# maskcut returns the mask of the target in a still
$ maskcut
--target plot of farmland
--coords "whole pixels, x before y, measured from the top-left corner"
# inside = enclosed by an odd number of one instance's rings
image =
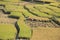
[[[50,3],[51,4],[47,4],[50,2],[46,0],[41,0],[44,2],[38,3],[35,2],[41,2],[39,1],[34,1],[34,0],[31,2],[30,0],[30,2],[15,0],[1,0],[0,3],[0,40],[13,40],[17,39],[22,40],[60,40],[60,3],[53,0],[54,1],[51,0]]]
[[[46,21],[48,22],[44,21],[46,22],[42,21],[31,21],[27,20],[26,23],[27,24],[29,25],[27,26],[36,27],[53,27],[51,28],[55,27],[59,27],[59,25],[58,25],[53,22],[50,22]]]
[[[39,27],[37,28],[33,28],[33,37],[32,35],[31,40],[60,40],[60,37],[59,39],[60,35],[60,30],[59,32],[60,28],[45,28]]]
[[[8,18],[8,15],[3,13],[4,12],[0,11],[0,24],[14,24],[17,20],[18,19]]]

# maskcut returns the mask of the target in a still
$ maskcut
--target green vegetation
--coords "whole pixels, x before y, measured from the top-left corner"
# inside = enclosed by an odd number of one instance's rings
[[[10,13],[12,14],[8,15],[11,16],[20,17],[21,13],[21,12],[14,11]]]
[[[54,15],[55,12],[54,12],[51,10],[45,7],[42,6],[44,5],[40,6],[35,6],[36,9],[42,12],[45,12],[45,14]]]
[[[26,9],[23,9],[25,8],[20,6],[20,12],[15,11],[11,12],[11,14],[9,16],[21,17],[20,16],[22,12],[25,16],[25,17],[34,19],[43,20],[48,20],[50,19],[46,18],[36,16],[31,13]]]
[[[30,38],[31,36],[31,28],[24,23],[24,21],[20,20],[19,19],[18,24],[20,29],[19,36],[20,37],[21,37],[24,38],[22,37],[26,38]]]
[[[15,3],[3,1],[0,1],[0,4],[4,5],[8,5],[9,4],[10,5],[11,3],[11,5]]]
[[[23,13],[25,16],[25,17],[33,19],[42,20],[50,20],[47,18],[39,17],[35,15],[34,15],[31,13],[26,9],[22,8],[23,9]]]
[[[54,12],[54,15],[59,17],[60,15],[60,10],[59,12],[60,9],[59,8],[47,5],[44,5],[44,6]]]
[[[3,0],[1,1],[10,2],[19,2],[19,0]]]
[[[20,29],[19,33],[19,37],[21,37],[24,38],[22,37],[26,38],[30,38],[31,36],[31,28],[30,27],[26,25],[24,19],[25,21],[24,15],[23,17],[22,12],[10,12],[12,13],[8,16],[13,16],[20,17],[17,23],[17,25],[18,25]],[[24,13],[24,10],[23,11]]]
[[[18,11],[17,8],[17,6],[13,5],[6,5],[5,9],[7,10],[5,11]]]
[[[19,33],[19,37],[24,38],[22,37],[26,38],[30,38],[31,36],[31,28],[25,24],[24,19],[25,19],[23,15],[21,15],[21,16],[17,23],[18,23],[18,25],[20,29]]]
[[[60,13],[59,9],[60,10],[59,8],[47,5],[43,5],[48,8],[49,8],[55,12]]]
[[[57,3],[51,3],[50,5],[52,6],[59,7],[59,5],[60,3],[56,2]]]
[[[9,12],[16,11],[18,12],[23,11],[21,10],[23,6],[18,5],[20,6],[16,5],[10,5],[12,4],[8,5],[10,4],[6,5],[5,10],[7,11],[11,11]]]
[[[48,2],[57,2],[54,0],[43,0],[41,1]]]
[[[3,9],[4,11],[3,11],[3,15],[2,12],[0,13],[0,18],[1,20],[0,20],[0,39],[7,40],[7,39],[15,39],[17,35],[18,37],[20,37],[20,38],[31,38],[32,35],[32,29],[34,29],[35,26],[40,26],[40,27],[51,27],[52,26],[52,27],[58,27],[56,25],[58,25],[58,22],[60,24],[60,8],[59,7],[60,6],[60,3],[56,2],[54,0],[42,0],[43,2],[54,2],[54,3],[50,3],[50,4],[39,4],[38,3],[36,4],[36,3],[33,3],[31,4],[30,2],[28,3],[28,2],[23,2],[21,1],[21,3],[20,3],[20,0],[2,0],[2,1],[0,1],[0,9]],[[15,17],[19,17],[18,19],[15,19]],[[55,21],[57,21],[57,24],[56,23]],[[4,5],[4,7],[2,5]],[[30,24],[29,26],[28,24]],[[55,23],[56,25],[54,25]],[[10,23],[10,22],[12,22]],[[22,5],[21,5],[22,4]],[[4,12],[5,11],[5,12]],[[10,13],[9,12],[10,12]],[[5,13],[6,13],[6,14]],[[9,13],[9,14],[8,13]],[[13,18],[14,18],[14,19]],[[54,21],[54,22],[53,21]],[[34,27],[33,27],[34,26]],[[19,29],[18,29],[19,28]]]
[[[17,32],[16,34],[16,29],[14,25],[10,24],[0,24],[0,39],[5,39],[3,40],[7,39],[5,40],[10,39],[15,39]]]
[[[51,16],[39,11],[32,7],[34,6],[31,5],[26,5],[26,7],[31,13],[32,11],[32,14],[42,17],[46,17],[51,18]]]

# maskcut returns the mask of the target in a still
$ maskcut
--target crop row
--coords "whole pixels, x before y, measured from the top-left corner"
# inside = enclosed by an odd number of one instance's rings
[[[21,13],[21,16],[17,23],[20,29],[19,33],[19,37],[24,38],[24,37],[29,38],[31,37],[31,28],[30,27],[26,25],[24,20],[26,19],[24,17]]]
[[[27,26],[24,22],[24,18],[25,19],[23,15],[22,17],[22,12],[20,12],[24,10],[21,10],[21,6],[10,5],[6,5],[5,8],[6,13],[7,11],[11,12],[9,16],[12,16],[17,17],[18,15],[19,19],[16,25],[19,25],[15,27],[19,27],[20,31],[19,29],[19,33],[18,36],[22,38],[27,37],[25,38],[30,38],[31,36],[31,28]],[[6,19],[2,18],[3,20],[8,21],[6,22],[11,22],[11,19],[8,19],[8,20],[5,18]],[[9,39],[8,36],[7,39]],[[4,36],[0,36],[1,37],[2,37]],[[2,39],[4,38],[0,38]],[[1,21],[2,23],[2,20]],[[7,32],[6,31],[6,33],[7,33]],[[16,34],[15,33],[15,35],[16,35]],[[11,38],[12,38],[12,37],[11,36]],[[9,20],[10,20],[10,21],[9,21]]]
[[[21,10],[17,11],[12,11],[10,15],[8,16],[15,16],[20,17],[21,13],[23,13],[23,15],[27,18],[35,19],[42,20],[50,20],[47,18],[39,17],[34,15],[31,13],[26,9],[23,8],[25,7],[20,7],[19,9]]]
[[[19,0],[3,0],[0,2],[19,2]]]
[[[22,13],[23,12],[10,12],[12,13],[8,16],[12,16],[17,17],[18,15],[19,18],[17,22],[17,27],[19,27],[19,32],[18,36],[21,38],[30,38],[31,36],[31,28],[25,24],[25,20],[24,22],[25,19]],[[22,11],[22,10],[21,9],[21,11]],[[23,9],[23,11],[24,11],[24,10]]]
[[[33,7],[32,5],[26,5],[26,9],[27,9],[34,15],[42,17],[46,17],[50,18],[51,16],[46,14],[42,12],[40,12],[34,8]]]
[[[55,3],[51,3],[50,6],[52,6],[60,8],[60,3],[56,2]]]
[[[17,29],[16,31],[15,25],[12,24],[16,24],[15,23],[17,20],[16,19],[8,18],[8,15],[3,13],[0,9],[0,40],[3,40],[1,39],[6,40],[15,40],[17,33]]]
[[[47,5],[44,5],[45,7],[53,11],[54,11],[56,16],[60,16],[60,10],[59,12],[60,9],[59,8]]]
[[[53,11],[48,9],[48,8],[41,6],[36,6],[33,8],[35,8],[39,11],[44,12],[46,14],[53,15],[55,13]]]
[[[59,9],[55,7],[53,8],[52,6],[49,6],[49,5],[43,5],[43,6],[32,6],[32,5],[25,5],[25,6],[20,6],[20,5],[7,4],[6,2],[5,7],[1,9],[4,9],[5,12],[10,12],[9,16],[11,16],[11,17],[19,17],[18,21],[14,19],[13,20],[11,18],[6,18],[6,16],[4,16],[5,18],[0,18],[0,21],[1,23],[7,23],[7,24],[0,24],[1,28],[0,32],[2,32],[0,33],[0,37],[2,39],[4,38],[4,39],[14,39],[16,37],[16,34],[15,33],[18,33],[17,35],[18,35],[18,37],[20,37],[20,38],[31,38],[32,35],[32,30],[31,27],[34,27],[35,26],[36,27],[36,26],[40,26],[40,27],[55,27],[55,25],[53,25],[51,22],[48,22],[46,23],[46,22],[40,22],[41,21],[47,20],[48,21],[50,17],[51,18],[52,16],[51,15],[57,15],[57,16],[60,16],[59,14],[60,14]],[[29,20],[40,20],[39,22],[36,22],[36,21],[27,21],[27,22],[25,21],[27,18]],[[15,26],[12,25],[12,24],[9,24],[9,23],[15,23]],[[12,28],[13,27],[15,28],[16,25],[16,28],[17,30],[15,30]],[[11,30],[13,30],[13,31],[17,31],[17,32],[12,32]],[[4,31],[7,31],[5,32],[6,34],[4,34]],[[4,4],[4,3],[0,3],[0,4]],[[6,30],[3,30],[3,29],[6,29]],[[43,6],[45,6],[44,8]],[[52,10],[54,10],[54,12]],[[4,28],[2,28],[3,26]],[[11,35],[9,35],[10,33]],[[52,10],[49,10],[52,9]],[[16,21],[17,21],[17,24]],[[55,13],[55,12],[57,12]],[[49,13],[47,14],[47,13]],[[59,13],[57,14],[57,13]],[[0,17],[2,17],[0,16]],[[5,20],[3,21],[3,20]],[[30,27],[30,26],[32,26]],[[8,35],[7,34],[8,33]],[[10,36],[8,37],[8,36]],[[7,0],[8,1],[8,0]],[[11,27],[11,28],[10,27]],[[7,30],[8,29],[8,30]],[[2,30],[2,31],[1,31]],[[12,35],[13,34],[13,35]],[[7,35],[7,36],[6,36]],[[11,37],[12,36],[12,37]]]
[[[6,39],[7,40],[7,39],[11,39],[12,40],[16,38],[17,32],[16,32],[16,34],[14,34],[14,31],[18,31],[13,29],[13,32],[10,31],[10,30],[12,30],[12,26],[11,25],[13,25],[13,24],[11,24],[9,25],[9,23],[11,23],[11,21],[14,22],[14,20],[11,19],[11,18],[0,18],[0,22],[4,22],[0,24],[0,26],[2,26],[0,27],[1,29],[0,31],[1,33],[0,33],[0,39],[4,39],[5,40]],[[16,26],[18,28],[19,27],[20,30],[19,30],[19,34],[18,35],[20,38],[30,38],[31,37],[31,28],[27,26],[24,22],[24,20],[25,19],[24,16],[22,15],[22,13],[20,13],[20,17],[19,20],[17,22]],[[4,31],[6,31],[6,32],[4,32],[4,33],[6,33],[6,34],[3,34],[3,28],[1,28],[1,27],[4,27],[6,30],[4,30]],[[5,27],[5,25],[7,26]],[[13,26],[15,28],[15,26]],[[8,30],[7,32],[6,30]],[[6,23],[8,23],[6,24]],[[11,29],[10,28],[11,27]],[[11,34],[9,35],[9,34]],[[4,20],[4,21],[3,21]],[[4,24],[5,23],[5,24]],[[8,30],[9,29],[9,30]],[[8,32],[9,31],[9,32]],[[9,32],[10,32],[10,33]],[[14,34],[14,35],[13,35]],[[4,35],[4,36],[3,36]],[[12,36],[11,35],[12,35]],[[9,37],[8,36],[9,36]]]
[[[47,5],[41,5],[33,7],[40,11],[45,13],[46,14],[53,16],[58,16],[59,18],[60,15],[59,8]],[[45,6],[45,7],[44,8],[44,6]]]

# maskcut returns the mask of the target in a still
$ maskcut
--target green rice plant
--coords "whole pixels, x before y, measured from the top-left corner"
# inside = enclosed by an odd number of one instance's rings
[[[22,37],[29,38],[31,37],[31,31],[30,27],[25,24],[24,21],[20,20],[18,22],[19,29],[20,27],[19,37],[24,38]]]
[[[0,24],[0,39],[6,40],[9,39],[15,39],[17,31],[16,30],[15,26],[11,24]]]
[[[21,15],[21,13],[25,12],[26,13],[23,7],[24,6],[18,6],[17,9],[18,10],[20,11],[11,11],[11,14],[8,16],[15,16],[20,17]]]
[[[60,13],[59,9],[60,10],[59,8],[47,5],[43,5],[46,7],[52,10],[53,11],[58,12],[56,13]]]
[[[11,16],[20,17],[21,13],[22,12],[14,11],[10,13],[12,14],[8,15]]]
[[[20,13],[22,13],[26,16],[25,17],[34,19],[43,20],[50,20],[47,18],[39,17],[34,15],[31,13],[26,9],[22,6],[20,6],[19,10],[20,8]]]
[[[25,16],[25,17],[33,19],[42,20],[50,20],[47,18],[39,17],[34,15],[31,13],[26,9],[22,8],[23,11],[22,12]]]
[[[3,1],[0,1],[1,6],[2,5],[6,5],[11,4],[11,5],[15,3]]]
[[[25,17],[34,19],[43,20],[41,19],[46,20],[50,20],[47,18],[39,17],[34,15],[27,10],[23,8],[25,7],[20,6],[19,10],[20,8],[20,11],[12,11],[10,15],[8,16],[11,16],[20,17],[22,12],[25,16]]]
[[[23,11],[21,10],[23,6],[11,5],[6,5],[5,9],[7,10],[5,11],[21,11],[19,10]]]
[[[55,15],[56,17],[60,17],[60,13],[56,13]]]
[[[48,2],[57,2],[54,0],[43,0],[41,1]]]
[[[1,1],[0,0],[0,4],[5,4],[7,2]]]
[[[5,9],[8,11],[18,11],[20,10],[17,10],[17,6],[13,5],[6,5]]]
[[[30,38],[31,36],[31,28],[25,24],[24,18],[25,19],[23,15],[21,15],[21,16],[17,23],[20,29],[19,33],[19,37],[24,38],[22,37],[26,38]]]
[[[50,15],[55,15],[53,14],[56,13],[51,10],[45,7],[41,6],[35,6],[36,9],[42,12],[46,13]]]
[[[44,13],[39,11],[31,6],[32,5],[27,5],[26,7],[32,14],[42,17],[47,17],[49,18],[52,17]]]
[[[16,16],[20,17],[21,15],[21,13],[26,14],[26,18],[28,14],[29,15],[27,12],[29,11],[27,11],[21,6],[19,7],[16,8],[20,11],[11,11],[11,14],[8,16]]]
[[[54,15],[56,16],[60,16],[60,10],[59,12],[60,9],[56,7],[48,6],[50,5],[44,5],[45,7],[55,12]]]
[[[19,0],[4,0],[2,1],[9,2],[19,2]]]
[[[23,13],[17,12],[13,12],[9,15],[15,16],[19,16],[20,18],[17,23],[20,29],[19,33],[19,37],[21,37],[30,38],[31,36],[31,28],[26,25],[24,19],[25,19],[23,15],[21,14]],[[23,11],[24,11],[24,10],[23,9]],[[22,24],[22,22],[23,22],[23,23]]]
[[[53,3],[49,4],[49,5],[57,7],[59,7],[59,3],[57,2]]]
[[[6,5],[5,9],[8,11],[17,11],[17,7],[14,5]]]

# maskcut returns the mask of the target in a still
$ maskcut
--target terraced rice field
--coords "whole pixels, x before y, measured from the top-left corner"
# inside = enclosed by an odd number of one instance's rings
[[[14,0],[11,1],[7,0],[5,1],[0,1],[0,40],[16,40],[14,39],[19,40],[17,39],[22,40],[60,40],[60,3],[54,1],[54,3],[46,4],[40,4],[28,2],[21,1],[19,2],[18,0],[12,1]]]

